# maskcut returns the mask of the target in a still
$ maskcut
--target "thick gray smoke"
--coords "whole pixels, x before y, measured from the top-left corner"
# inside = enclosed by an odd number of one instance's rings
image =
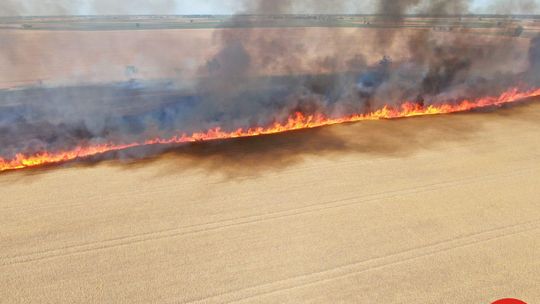
[[[379,0],[374,3],[379,17],[353,17],[361,28],[342,29],[336,26],[348,16],[318,16],[286,17],[286,14],[307,8],[316,11],[328,9],[340,11],[350,7],[350,1],[246,1],[242,11],[226,21],[225,25],[213,33],[215,50],[197,70],[197,82],[190,90],[179,89],[174,80],[150,83],[130,82],[105,85],[86,85],[50,88],[38,87],[0,91],[0,157],[10,159],[17,153],[30,154],[45,150],[52,151],[71,149],[77,146],[108,142],[124,143],[156,137],[168,137],[184,132],[202,131],[219,126],[225,130],[262,126],[284,120],[297,110],[306,114],[322,114],[332,117],[368,112],[386,105],[397,106],[405,100],[424,104],[455,101],[487,95],[496,95],[510,87],[519,86],[524,88],[537,87],[540,81],[540,38],[533,38],[527,53],[528,39],[514,22],[502,22],[493,30],[480,34],[462,24],[458,17],[444,18],[440,16],[461,14],[469,12],[468,1]],[[0,51],[3,60],[17,60],[18,54],[8,47]],[[0,42],[8,45],[14,43],[13,36],[0,33]],[[421,13],[425,17],[412,19],[406,15],[411,12]],[[301,27],[301,24],[316,25],[320,28]],[[358,35],[362,35],[362,43],[349,43],[358,40]],[[523,69],[516,63],[521,61],[527,63]],[[164,1],[163,5],[172,5],[172,1]],[[156,57],[162,46],[156,46]],[[479,17],[475,22],[486,22]],[[265,15],[256,17],[247,13]]]
[[[405,19],[408,12],[415,11],[427,16],[459,15],[468,11],[468,1],[379,0],[377,4],[378,18],[370,21],[376,26],[371,52],[380,58],[379,63],[369,66],[363,52],[353,50],[358,46],[334,42],[348,40],[359,33],[335,31],[334,41],[328,41],[332,53],[307,59],[307,63],[315,75],[289,75],[288,85],[284,85],[283,79],[265,79],[263,84],[255,76],[259,70],[282,71],[306,61],[308,45],[300,44],[284,35],[283,29],[272,29],[261,31],[251,19],[241,14],[229,20],[231,28],[215,32],[222,47],[215,57],[209,61],[206,72],[209,76],[200,83],[200,93],[206,103],[200,110],[207,115],[218,117],[227,123],[234,123],[228,127],[246,126],[241,117],[249,118],[251,122],[266,124],[265,118],[282,119],[299,110],[310,114],[322,112],[332,116],[363,112],[388,104],[393,105],[403,101],[445,101],[491,93],[496,94],[512,85],[516,85],[516,76],[503,66],[515,64],[507,61],[521,46],[506,45],[502,49],[499,36],[485,37],[482,45],[470,40],[475,38],[467,28],[457,28],[458,33],[438,33],[433,30],[449,31],[452,21],[446,18],[427,18],[421,21],[430,25],[417,30],[406,30]],[[303,4],[312,7],[317,5],[317,1],[246,1],[246,11],[262,14],[286,14]],[[393,59],[386,53],[396,48],[409,55],[404,58]],[[338,60],[349,62],[348,71],[336,73]],[[332,1],[332,7],[345,7],[349,1]],[[488,67],[496,64],[504,70],[489,71]],[[354,51],[346,54],[344,47]],[[266,89],[279,91],[268,93]],[[253,89],[258,93],[249,94]]]

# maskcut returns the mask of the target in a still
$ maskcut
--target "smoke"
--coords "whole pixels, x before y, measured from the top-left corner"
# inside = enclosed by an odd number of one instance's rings
[[[0,0],[0,16],[54,16],[77,15],[128,15],[139,14],[143,15],[160,14],[171,14],[176,11],[177,4],[175,0],[155,0],[151,1],[137,0],[130,0],[129,2],[121,0],[46,0],[27,0],[23,1],[17,0]]]
[[[137,14],[146,15],[155,14],[160,15],[183,14],[229,14],[241,11],[245,13],[267,13],[284,12],[298,14],[341,14],[360,13],[369,14],[377,12],[382,12],[389,15],[403,12],[402,5],[413,6],[407,13],[425,12],[433,1],[427,0],[389,1],[376,0],[356,1],[330,0],[326,1],[316,0],[294,0],[289,3],[283,2],[285,6],[281,9],[271,1],[264,2],[262,7],[258,1],[238,0],[208,0],[204,1],[194,0],[161,0],[147,1],[137,0],[133,1],[121,0],[26,0],[22,1],[14,0],[1,0],[0,5],[0,16],[31,16],[88,15],[118,15]],[[469,0],[468,4],[470,13],[483,14],[538,14],[537,0],[515,0],[511,1],[505,0]],[[455,11],[461,13],[469,13],[461,9]],[[454,1],[439,1],[439,3]]]
[[[226,130],[268,125],[276,121],[283,121],[293,113],[318,114],[334,117],[372,111],[385,105],[398,106],[405,101],[427,104],[498,94],[510,87],[537,87],[540,80],[540,38],[532,39],[527,53],[528,39],[520,37],[524,30],[517,31],[516,23],[506,23],[482,30],[465,25],[478,23],[482,20],[464,20],[478,17],[440,17],[469,13],[469,1],[381,0],[372,3],[378,17],[350,17],[306,16],[294,18],[286,15],[300,11],[344,11],[351,8],[351,1],[286,1],[246,1],[237,14],[228,19],[222,27],[213,31],[212,48],[198,51],[210,53],[196,70],[196,80],[194,86],[179,86],[180,79],[156,82],[131,81],[121,84],[65,86],[52,88],[38,87],[0,91],[0,96],[4,102],[0,111],[0,157],[11,159],[16,153],[31,153],[72,149],[77,146],[110,142],[123,143],[206,130],[218,126]],[[13,33],[0,33],[0,42],[9,46],[0,51],[0,62],[14,62],[27,60],[10,46],[18,43]],[[155,60],[157,69],[166,69],[166,63],[155,59],[175,50],[156,44],[150,60]],[[92,9],[97,12],[122,10],[115,1],[94,1]],[[174,1],[157,1],[153,9],[159,11],[174,7]],[[439,18],[408,18],[411,11]],[[10,1],[5,9],[20,12],[20,6]],[[80,41],[76,45],[92,48],[92,43]],[[126,73],[138,74],[138,68],[130,66]],[[122,48],[122,41],[110,48]],[[301,23],[319,27],[300,27]],[[338,28],[345,22],[348,28]],[[147,32],[148,37],[159,32]],[[48,41],[53,46],[59,41]],[[59,4],[58,11],[66,7]]]
[[[481,11],[482,13],[503,14],[536,14],[538,6],[538,1],[534,0],[517,0],[513,1],[499,0],[490,1],[490,4]]]
[[[532,39],[531,44],[529,51],[529,55],[528,53],[529,59],[530,67],[527,73],[531,83],[538,83],[540,80],[540,36],[537,36]]]
[[[72,13],[68,8],[71,1],[62,0],[54,1],[49,0],[41,1],[30,1],[8,0],[2,0],[0,3],[0,16],[10,16],[33,15],[50,15],[54,16],[63,15],[67,14]]]
[[[264,119],[281,120],[296,110],[333,116],[362,112],[388,104],[395,105],[405,100],[415,101],[456,99],[487,92],[497,94],[506,87],[491,87],[490,78],[495,78],[499,85],[507,79],[500,74],[506,72],[499,62],[506,62],[521,46],[517,45],[500,48],[503,39],[494,35],[482,37],[482,44],[471,43],[472,35],[468,28],[456,27],[446,18],[428,18],[422,21],[423,27],[416,30],[405,30],[412,25],[407,24],[406,15],[412,11],[430,16],[458,15],[469,11],[469,2],[464,0],[455,1],[381,0],[376,3],[378,18],[365,21],[379,27],[372,32],[374,38],[366,37],[366,43],[372,46],[370,59],[357,45],[345,45],[343,41],[351,40],[357,32],[336,31],[331,41],[327,41],[330,51],[324,54],[311,50],[309,44],[318,44],[317,40],[304,41],[290,37],[288,29],[259,29],[255,20],[241,13],[249,12],[259,15],[289,14],[303,6],[318,10],[319,1],[280,1],[246,1],[245,10],[230,20],[229,29],[216,31],[216,41],[222,47],[201,71],[206,77],[199,84],[199,95],[205,96],[201,112],[225,121],[227,127],[237,127],[252,123],[269,123]],[[280,73],[289,76],[309,65],[310,76],[296,75],[284,91],[282,79],[268,79],[263,83],[257,78],[258,72]],[[348,1],[332,1],[331,5],[338,10],[347,6]],[[388,55],[398,49],[409,56],[395,59]],[[501,69],[489,72],[486,66],[497,64]],[[457,30],[457,35],[435,32],[441,29],[446,31]],[[379,61],[369,67],[368,62],[373,62],[373,55],[378,56]],[[348,64],[346,71],[340,70],[339,62]],[[250,90],[265,94],[245,94]],[[510,75],[508,79],[508,86],[514,77]]]

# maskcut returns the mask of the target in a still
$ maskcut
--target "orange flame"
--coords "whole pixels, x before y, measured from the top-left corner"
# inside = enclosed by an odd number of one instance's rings
[[[15,158],[9,160],[0,158],[0,171],[19,169],[74,160],[114,151],[123,150],[136,147],[152,145],[165,145],[246,137],[273,134],[296,130],[314,128],[343,123],[371,120],[391,119],[417,116],[443,114],[467,111],[484,107],[501,106],[505,104],[516,102],[527,98],[540,96],[540,88],[535,90],[523,91],[513,88],[496,97],[487,97],[470,100],[464,100],[458,103],[444,103],[436,105],[423,106],[417,103],[409,102],[404,103],[398,108],[386,106],[376,111],[365,114],[357,114],[339,118],[328,118],[321,114],[313,115],[305,115],[298,112],[293,115],[284,123],[277,122],[270,126],[236,130],[231,132],[224,131],[217,127],[204,132],[199,132],[188,135],[184,134],[167,139],[161,138],[150,139],[143,142],[137,142],[126,144],[114,144],[110,143],[85,147],[78,147],[72,150],[57,152],[41,152],[33,155],[17,154]]]

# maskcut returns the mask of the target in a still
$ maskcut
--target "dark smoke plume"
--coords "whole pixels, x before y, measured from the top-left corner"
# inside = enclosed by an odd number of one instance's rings
[[[183,132],[203,131],[218,126],[226,130],[262,126],[285,119],[294,112],[300,111],[306,114],[322,114],[332,117],[371,111],[386,105],[396,106],[405,101],[427,104],[498,94],[510,87],[537,87],[540,81],[540,38],[531,39],[528,54],[520,31],[510,31],[501,26],[482,36],[461,24],[459,17],[445,18],[441,16],[466,14],[469,10],[467,1],[380,0],[376,2],[377,17],[356,17],[364,29],[316,29],[281,26],[281,22],[294,22],[286,15],[304,9],[316,11],[331,9],[339,11],[349,7],[349,1],[246,1],[242,12],[228,19],[222,28],[214,31],[215,50],[197,71],[196,83],[188,89],[178,87],[177,81],[145,82],[134,81],[104,85],[83,83],[79,86],[39,87],[0,91],[0,157],[11,159],[17,152],[33,153],[45,150],[53,151],[106,142],[123,143],[156,137],[167,137]],[[23,60],[9,46],[17,43],[15,36],[1,32],[0,43],[8,46],[0,51],[0,60],[11,61]],[[411,24],[407,14],[412,12],[433,17]],[[328,16],[304,16],[306,22],[324,22]],[[521,60],[528,62],[526,69],[515,64]],[[362,44],[353,44],[359,35],[363,35]],[[156,57],[161,50],[166,46],[156,46]],[[137,69],[131,66],[128,73],[136,73]]]

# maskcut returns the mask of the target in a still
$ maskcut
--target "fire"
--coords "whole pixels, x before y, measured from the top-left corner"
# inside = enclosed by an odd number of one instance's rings
[[[190,135],[184,134],[170,138],[157,138],[144,141],[125,144],[114,144],[110,143],[84,147],[78,147],[70,151],[50,152],[46,151],[32,155],[18,154],[12,159],[6,159],[0,158],[0,171],[19,169],[63,162],[80,159],[113,151],[117,151],[136,147],[152,145],[165,145],[236,138],[273,134],[296,130],[314,128],[344,123],[371,120],[391,119],[418,116],[444,114],[468,111],[480,108],[498,106],[519,101],[527,98],[540,96],[540,89],[524,91],[513,88],[496,97],[487,97],[471,100],[464,100],[458,103],[443,103],[435,105],[424,106],[413,102],[405,102],[398,108],[387,106],[373,112],[365,114],[359,114],[338,118],[331,118],[320,115],[307,115],[298,112],[290,116],[286,122],[277,122],[270,126],[245,129],[240,129],[233,131],[225,131],[217,127],[207,131],[194,133]]]

